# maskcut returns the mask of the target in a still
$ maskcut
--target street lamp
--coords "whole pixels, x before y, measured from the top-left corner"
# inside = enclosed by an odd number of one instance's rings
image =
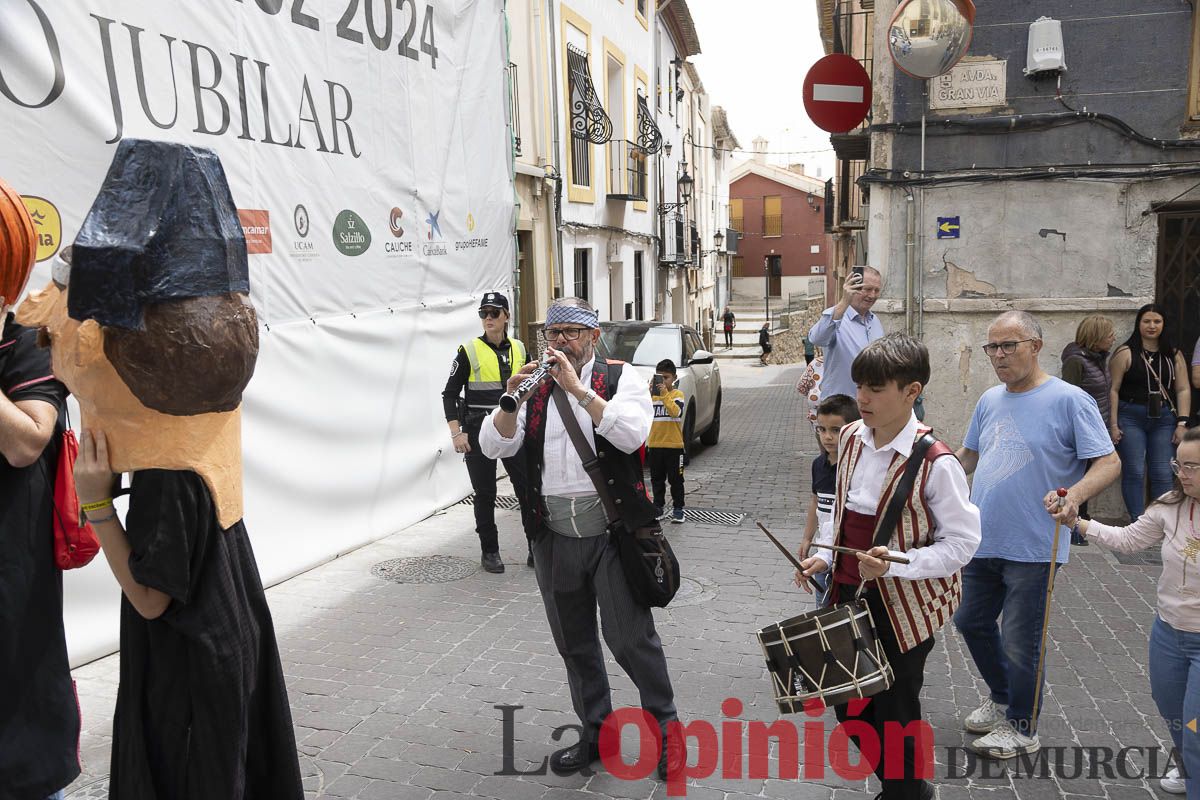
[[[720,252],[723,248],[724,240],[724,235],[719,229],[714,235],[714,243],[716,251]]]
[[[679,194],[683,204],[685,205],[689,203],[692,195],[694,180],[687,172],[687,162],[682,160],[681,164],[682,170],[682,174],[678,181]]]

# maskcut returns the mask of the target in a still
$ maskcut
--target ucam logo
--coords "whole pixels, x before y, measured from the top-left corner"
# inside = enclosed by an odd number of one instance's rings
[[[43,198],[35,196],[22,196],[23,201],[34,223],[37,244],[36,255],[36,261],[40,262],[50,258],[57,252],[61,243],[62,233],[61,216],[54,204]]]
[[[348,209],[340,212],[335,219],[332,230],[333,242],[338,251],[347,256],[358,256],[367,251],[371,243],[371,236],[367,226],[360,216],[353,211]]]

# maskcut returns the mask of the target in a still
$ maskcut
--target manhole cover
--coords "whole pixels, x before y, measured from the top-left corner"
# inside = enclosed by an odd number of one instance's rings
[[[514,496],[497,496],[495,506],[497,508],[509,510],[519,510],[519,504],[518,499]],[[474,505],[474,496],[473,494],[461,500],[459,504]]]
[[[109,793],[109,780],[107,776],[70,791],[64,795],[69,800],[107,800]]]
[[[709,600],[716,596],[717,588],[715,584],[704,580],[682,577],[680,584],[680,588],[668,608],[674,608],[682,606],[692,606],[700,604]]]
[[[436,555],[430,556],[393,559],[378,563],[372,567],[372,574],[382,579],[398,583],[441,583],[455,581],[470,576],[479,570],[479,564],[471,560],[453,556]]]
[[[685,519],[694,522],[735,527],[740,526],[746,515],[740,512],[685,507]]]

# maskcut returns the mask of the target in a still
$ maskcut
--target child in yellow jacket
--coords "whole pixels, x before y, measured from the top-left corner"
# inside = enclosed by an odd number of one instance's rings
[[[655,376],[651,379],[650,388],[654,411],[654,418],[647,444],[647,456],[650,467],[653,501],[659,512],[660,518],[664,517],[666,481],[670,483],[673,508],[670,517],[673,523],[684,523],[684,453],[683,428],[685,401],[684,394],[675,385],[677,370],[672,360],[664,359],[657,364]]]

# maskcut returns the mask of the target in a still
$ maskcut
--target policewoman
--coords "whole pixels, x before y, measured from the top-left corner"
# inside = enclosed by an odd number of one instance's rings
[[[442,395],[444,411],[455,451],[464,455],[474,494],[474,514],[482,552],[481,563],[485,571],[502,574],[506,569],[499,553],[498,532],[495,521],[497,474],[496,460],[485,457],[478,445],[478,435],[483,419],[497,407],[508,378],[530,360],[522,342],[508,336],[509,302],[505,295],[489,291],[483,295],[478,313],[484,333],[459,347]],[[519,456],[502,459],[520,503],[522,520],[527,539],[531,534],[531,519],[525,499],[526,485],[523,459]],[[533,566],[531,549],[527,558],[527,566]]]

